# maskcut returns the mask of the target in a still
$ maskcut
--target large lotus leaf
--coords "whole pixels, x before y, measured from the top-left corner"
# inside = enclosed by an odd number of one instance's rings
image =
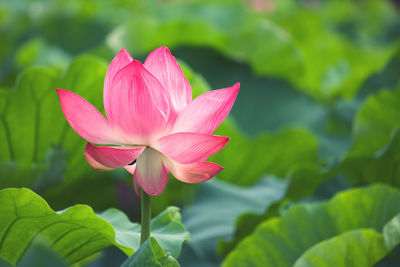
[[[151,237],[151,238],[144,242],[142,246],[140,247],[138,251],[125,261],[120,267],[134,267],[149,266],[172,267],[178,267],[180,266],[178,262],[172,256],[168,254],[166,255],[162,248],[158,243],[157,240]]]
[[[400,88],[393,90],[383,90],[376,94],[369,97],[360,109],[354,122],[353,131],[354,144],[346,157],[350,157],[371,156],[384,146],[390,141],[393,131],[400,126],[400,120],[396,114],[400,113],[400,108],[398,104],[400,100]]]
[[[273,205],[262,214],[258,214],[250,212],[241,214],[236,221],[234,238],[231,240],[221,240],[218,245],[218,254],[225,257],[230,251],[234,249],[239,242],[252,233],[257,226],[266,220],[284,213],[286,209],[295,203],[294,201],[304,200],[307,201],[311,199],[314,200],[320,200],[320,196],[314,196],[318,192],[318,188],[325,183],[330,176],[331,175],[314,164],[304,164],[293,170],[287,177],[287,189],[284,200]],[[335,193],[344,189],[341,187],[335,190],[331,185],[328,189],[334,189],[334,192],[329,192],[323,195],[324,198],[329,198],[331,193]]]
[[[400,242],[400,214],[397,214],[392,220],[387,223],[383,229],[383,233],[385,241],[386,249],[390,250],[394,249]]]
[[[140,226],[135,223],[131,223],[124,214],[116,210],[105,211],[101,216],[97,216],[89,206],[83,205],[77,205],[59,212],[54,212],[42,198],[28,189],[11,189],[0,190],[0,256],[12,263],[16,263],[36,238],[41,237],[47,239],[56,251],[70,262],[74,263],[82,261],[107,247],[114,245],[123,251],[129,256],[139,248],[139,238]],[[166,245],[166,251],[175,254],[179,252],[183,241],[187,239],[188,234],[180,222],[180,216],[176,208],[169,208],[153,220],[152,225],[155,233],[162,243]],[[128,236],[133,239],[127,240]]]
[[[400,185],[400,170],[398,167],[400,163],[400,132],[395,130],[393,137],[388,143],[376,153],[371,155],[355,156],[349,155],[351,156],[346,157],[340,165],[332,170],[331,173],[340,173],[345,174],[347,179],[353,184],[357,185],[362,184],[369,184],[377,181],[395,186]]]
[[[106,173],[101,173],[94,170],[86,163],[83,156],[84,140],[77,135],[67,123],[62,113],[55,87],[73,91],[81,95],[101,110],[102,104],[102,89],[106,66],[105,62],[95,57],[89,56],[83,56],[75,59],[61,75],[55,70],[42,67],[29,67],[19,75],[15,90],[7,92],[3,90],[0,99],[0,136],[3,140],[7,140],[6,144],[0,147],[0,162],[3,167],[1,173],[1,187],[28,186],[39,192],[46,190],[47,196],[51,203],[56,201],[61,203],[55,205],[60,209],[77,202],[69,201],[72,197],[69,190],[66,194],[65,187],[85,190],[88,186],[75,185],[83,176],[89,184],[106,185],[102,188],[98,187],[96,189],[101,191],[102,200],[108,199],[108,203],[97,205],[93,199],[88,198],[91,194],[86,193],[79,194],[81,202],[93,204],[98,208],[108,208],[112,202],[115,206],[115,192],[112,179],[105,180],[100,177]],[[53,186],[64,181],[63,185],[56,188]]]
[[[318,186],[320,185],[330,177],[325,170],[321,169],[321,167],[315,164],[311,163],[312,164],[304,164],[293,170],[288,176],[289,181],[288,185],[288,189],[286,197],[292,200],[296,201],[308,196],[313,195]]]
[[[17,68],[20,69],[34,65],[48,66],[60,69],[66,68],[71,58],[61,49],[57,47],[49,45],[43,38],[34,38],[25,42],[20,46],[16,52],[15,57],[15,63]]]
[[[189,234],[181,222],[181,216],[177,207],[168,207],[167,209],[152,220],[151,225],[151,236],[155,237],[165,251],[169,253],[174,257],[178,257],[183,242],[189,238]],[[138,248],[140,245],[140,224],[128,223],[130,221],[124,213],[116,209],[109,209],[104,212],[97,215],[104,219],[112,225],[115,230],[116,240],[121,244],[129,248]],[[133,252],[131,249],[125,250],[128,255]]]
[[[69,172],[66,176],[76,178],[90,167],[86,164],[82,164],[82,154],[76,151],[83,151],[84,142],[69,126],[62,114],[58,98],[55,89],[57,87],[73,91],[81,95],[96,106],[100,108],[102,101],[100,95],[106,69],[106,64],[97,58],[85,56],[75,59],[60,79],[57,73],[51,69],[39,67],[29,67],[19,76],[15,91],[9,93],[6,97],[5,103],[0,114],[1,118],[1,134],[5,135],[4,140],[8,140],[8,144],[1,147],[0,161],[14,161],[23,167],[30,167],[41,163],[52,144],[61,144],[67,151]]]
[[[287,203],[286,199],[280,202],[274,203],[269,207],[267,208],[265,212],[261,214],[249,212],[242,213],[235,221],[235,229],[233,238],[227,239],[222,239],[218,241],[217,248],[217,253],[220,258],[225,258],[241,241],[252,233],[257,227],[261,223],[268,219],[279,215]]]
[[[336,167],[330,172],[334,174],[339,173],[345,174],[348,180],[353,184],[365,184],[372,183],[377,181],[394,185],[399,185],[399,173],[398,169],[399,157],[400,135],[398,129],[400,126],[400,120],[396,115],[400,110],[398,104],[400,100],[400,88],[391,91],[384,90],[368,98],[359,111],[355,120],[353,131],[353,145],[345,157],[342,163]]]
[[[323,241],[349,231],[364,228],[371,228],[380,233],[385,224],[400,211],[400,194],[399,190],[383,185],[373,185],[368,187],[350,190],[338,194],[329,201],[310,204],[296,204],[286,211],[282,217],[275,217],[264,222],[247,238],[242,241],[228,256],[225,260],[223,266],[292,266],[301,256],[305,252],[312,247]]]
[[[54,90],[54,85],[57,75],[53,70],[39,67],[33,67],[24,71],[19,77],[17,81],[16,90],[5,96],[4,107],[1,113],[2,119],[2,131],[6,137],[2,140],[7,140],[8,144],[1,147],[1,161],[14,160],[21,164],[31,164],[36,162],[44,156],[47,149],[54,140],[54,138],[47,138],[59,135],[61,130],[60,123],[53,125],[54,126],[46,130],[46,136],[42,135],[44,130],[40,123],[46,124],[48,120],[58,114],[50,107],[51,113],[47,108],[53,104],[44,100],[49,98]],[[41,146],[46,149],[41,149]]]
[[[1,257],[0,258],[0,266],[3,267],[11,267],[16,266],[12,264],[7,261]]]
[[[33,242],[19,260],[17,266],[18,267],[56,267],[54,266],[61,267],[66,267],[70,266],[51,246],[46,240],[42,240],[38,238],[38,240]],[[1,267],[3,266],[0,264]]]
[[[273,135],[265,133],[253,139],[246,137],[233,122],[223,124],[217,129],[216,134],[230,136],[231,140],[223,150],[209,158],[226,168],[219,174],[219,178],[239,185],[253,185],[263,174],[272,174],[283,177],[295,166],[317,161],[317,155],[318,141],[315,136],[308,131],[300,128],[287,129]]]
[[[349,231],[322,242],[319,243],[308,250],[295,262],[294,267],[332,266],[361,267],[373,266],[388,253],[385,247],[383,238],[381,234],[372,229],[360,229],[358,230]]]
[[[324,265],[329,266],[333,265],[338,266],[358,266],[362,267],[366,266],[386,266],[384,261],[380,261],[383,257],[393,250],[396,246],[400,244],[400,214],[398,214],[383,227],[383,234],[379,233],[372,229],[360,229],[349,231],[319,243],[308,250],[298,259],[294,265],[294,267],[308,266],[319,266]]]
[[[196,261],[205,260],[217,262],[217,258],[215,254],[215,250],[217,243],[220,239],[230,239],[234,232],[234,224],[239,215],[246,212],[250,212],[259,214],[264,212],[272,204],[280,201],[283,197],[286,191],[286,181],[271,177],[266,177],[251,187],[242,187],[215,179],[209,181],[200,185],[199,186],[195,203],[184,208],[182,212],[183,222],[191,234],[191,239],[188,244],[196,255],[196,258],[184,259],[187,264],[194,264]]]

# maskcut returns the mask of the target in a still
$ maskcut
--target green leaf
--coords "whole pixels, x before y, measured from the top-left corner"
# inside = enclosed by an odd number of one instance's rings
[[[132,223],[120,212],[115,210],[105,211],[102,217],[109,219],[111,223],[96,215],[90,207],[85,205],[77,205],[59,212],[53,211],[48,205],[45,200],[28,189],[5,189],[0,191],[0,256],[10,262],[15,264],[30,246],[33,241],[40,236],[49,241],[56,252],[72,263],[80,262],[107,247],[114,245],[130,256],[139,246],[140,225]],[[180,222],[180,216],[176,208],[170,208],[152,221],[155,233],[172,253],[179,253],[183,241],[187,238],[188,234]],[[128,242],[127,236],[132,238]]]
[[[43,199],[28,189],[5,189],[0,192],[1,213],[2,215],[0,225],[1,229],[0,250],[0,255],[12,263],[16,263],[35,237],[40,235],[46,238],[51,242],[54,249],[71,262],[77,262],[113,244],[114,240],[114,231],[110,224],[95,215],[90,207],[82,205],[78,205],[59,213],[54,212]]]
[[[391,91],[387,90],[383,90],[376,94],[369,97],[360,109],[354,123],[353,130],[354,144],[347,156],[349,157],[362,156],[368,156],[372,155],[388,143],[391,139],[392,133],[395,129],[400,127],[400,119],[395,114],[400,113],[400,108],[398,104],[400,100],[400,88]]]
[[[44,192],[47,188],[51,187],[60,183],[64,180],[64,173],[67,167],[65,160],[66,156],[66,152],[62,146],[56,145],[52,145],[46,155],[43,163],[45,170],[39,174],[32,187],[35,192]]]
[[[147,266],[151,267],[151,266],[174,267],[180,267],[179,263],[169,254],[166,255],[162,248],[155,238],[151,237],[139,248],[139,250],[124,262],[120,267],[134,267]]]
[[[254,139],[247,138],[232,121],[227,121],[218,128],[215,133],[219,135],[231,136],[231,140],[223,150],[208,159],[225,167],[224,171],[219,174],[220,179],[239,185],[253,185],[263,174],[273,174],[283,178],[293,168],[298,165],[306,164],[317,160],[317,152],[318,142],[315,136],[303,129],[297,128],[284,130],[275,135],[263,134]]]
[[[57,72],[51,69],[39,67],[29,67],[19,76],[15,91],[9,94],[3,109],[0,113],[2,118],[0,126],[2,130],[0,132],[5,134],[5,140],[9,141],[8,146],[1,146],[0,161],[12,160],[23,166],[31,166],[41,163],[52,144],[62,144],[68,152],[68,162],[74,169],[75,175],[84,165],[76,162],[78,158],[83,158],[82,154],[75,152],[86,143],[68,126],[61,110],[55,87],[71,90],[81,95],[98,107],[100,106],[102,97],[101,90],[107,65],[97,58],[85,56],[73,61],[65,73],[60,79]]]
[[[57,47],[52,46],[47,43],[44,39],[40,38],[34,38],[27,41],[20,46],[16,52],[15,59],[16,64],[18,68],[28,67],[33,65],[37,65],[53,67],[58,69],[67,67],[70,60],[67,54],[62,50]]]
[[[346,191],[338,194],[328,202],[322,202],[311,204],[299,204],[293,206],[285,212],[283,216],[270,219],[261,224],[252,234],[241,242],[228,256],[225,260],[223,266],[292,266],[301,256],[305,252],[312,247],[323,241],[349,231],[364,228],[371,228],[380,233],[385,224],[400,211],[400,194],[399,190],[383,185],[374,185],[368,187]]]
[[[7,261],[1,257],[0,258],[0,267],[11,267],[16,266],[12,264]]]
[[[393,134],[392,140],[373,155],[348,155],[339,166],[331,171],[331,173],[343,173],[352,184],[356,185],[373,183],[377,181],[395,186],[400,185],[400,170],[398,167],[400,163],[400,131],[396,130]]]
[[[326,173],[327,172],[320,169],[322,168],[312,163],[310,164],[304,164],[293,170],[288,176],[289,181],[287,194],[286,197],[296,201],[308,196],[313,195],[318,186],[322,183],[329,177]]]
[[[226,240],[224,239],[219,241],[217,245],[217,253],[221,258],[225,258],[237,245],[239,243],[256,229],[259,224],[268,219],[279,215],[281,208],[286,201],[284,200],[281,202],[275,203],[270,206],[263,214],[259,214],[248,212],[242,214],[236,219],[234,237],[230,240]]]
[[[400,244],[400,214],[398,214],[390,221],[384,226],[383,231],[384,238],[386,247],[389,251],[393,249],[399,244]]]
[[[36,177],[40,174],[41,170],[37,168],[24,168],[15,162],[11,161],[0,162],[0,188],[4,188],[16,186],[20,186],[21,187],[30,182],[27,182],[33,180],[32,177]]]
[[[40,240],[34,241],[29,247],[18,262],[17,267],[29,267],[33,266],[48,267],[52,267],[56,266],[62,267],[66,267],[70,266],[58,253],[53,250],[46,240]]]
[[[353,128],[353,145],[345,157],[342,163],[330,172],[334,174],[340,173],[345,174],[349,181],[355,185],[377,182],[385,183],[397,186],[400,183],[399,178],[400,174],[398,168],[399,161],[400,133],[399,134],[400,121],[396,115],[400,110],[398,103],[400,100],[400,88],[391,91],[385,90],[369,97],[360,109],[355,120]]]
[[[266,220],[273,217],[281,215],[297,201],[315,201],[329,198],[336,193],[348,188],[348,183],[343,184],[340,176],[335,177],[331,180],[327,180],[333,176],[329,171],[322,169],[314,164],[304,164],[290,172],[287,178],[287,190],[284,199],[280,202],[274,204],[262,214],[245,213],[240,216],[236,222],[236,229],[234,237],[231,241],[222,240],[218,245],[218,252],[220,256],[225,256],[236,247],[239,242],[252,233],[257,226]],[[337,178],[339,184],[331,184],[336,183]]]
[[[2,116],[3,117],[1,126],[9,142],[9,146],[2,146],[2,151],[0,161],[11,160],[16,160],[19,164],[26,165],[30,165],[36,163],[44,157],[47,149],[54,140],[54,136],[58,136],[61,130],[60,123],[53,124],[53,127],[45,127],[49,129],[42,128],[40,123],[47,124],[48,120],[57,115],[61,115],[61,111],[57,112],[54,108],[47,109],[49,105],[56,106],[49,101],[45,101],[51,98],[56,99],[55,85],[56,73],[49,69],[37,67],[31,67],[23,72],[19,77],[17,81],[16,90],[9,94]],[[46,131],[45,135],[42,134]]]
[[[263,213],[272,204],[281,200],[285,194],[286,188],[286,182],[282,180],[271,177],[260,180],[261,181],[253,186],[247,188],[234,185],[215,179],[199,185],[199,188],[196,200],[193,205],[185,207],[182,212],[183,222],[191,234],[191,239],[188,244],[199,258],[204,259],[211,260],[216,258],[215,250],[218,240],[231,238],[235,230],[234,225],[235,220],[244,212]]]
[[[382,234],[378,233],[372,229],[360,229],[346,232],[330,239],[319,243],[308,250],[295,262],[294,267],[333,266],[362,267],[373,266],[388,253],[384,245]]]
[[[167,209],[151,220],[151,236],[156,238],[164,250],[169,253],[174,257],[178,257],[180,253],[181,247],[184,241],[189,240],[189,234],[181,222],[181,216],[177,207],[168,207]],[[116,209],[109,209],[104,212],[97,215],[109,222],[114,228],[116,232],[116,238],[120,244],[124,245],[127,248],[138,248],[140,245],[140,225],[138,224],[130,223],[126,215],[122,212]],[[126,254],[130,254],[135,250],[122,248]]]
[[[6,97],[0,97],[0,138],[7,141],[7,145],[0,146],[0,165],[5,166],[0,173],[2,187],[28,186],[40,192],[44,192],[48,201],[58,208],[63,208],[76,202],[76,197],[65,191],[72,188],[81,190],[80,202],[88,203],[97,208],[103,209],[112,205],[116,206],[112,179],[101,180],[106,174],[95,170],[88,165],[83,156],[84,147],[86,142],[71,129],[62,113],[56,91],[56,87],[70,90],[84,97],[102,111],[102,88],[107,65],[104,61],[92,56],[82,56],[75,59],[61,76],[56,70],[42,67],[29,67],[19,75],[15,91],[0,93]],[[101,191],[102,199],[88,198],[91,194],[88,189],[91,186],[84,186],[76,182],[84,179],[89,184],[94,182],[99,185],[106,185],[95,189]],[[61,181],[65,181],[62,185],[58,185]]]

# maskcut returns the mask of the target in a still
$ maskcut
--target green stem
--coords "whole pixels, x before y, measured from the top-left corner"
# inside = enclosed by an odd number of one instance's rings
[[[150,233],[151,213],[151,200],[150,195],[148,195],[142,188],[141,191],[141,239],[140,243],[141,245],[150,237]]]

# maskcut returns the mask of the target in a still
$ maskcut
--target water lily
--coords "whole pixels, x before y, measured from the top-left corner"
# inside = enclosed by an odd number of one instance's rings
[[[213,177],[223,169],[219,164],[205,161],[208,157],[222,149],[229,142],[229,137],[223,137],[212,134],[229,113],[239,90],[239,83],[231,87],[207,92],[192,101],[192,90],[179,65],[166,47],[160,47],[152,52],[143,63],[134,60],[126,50],[121,50],[113,60],[108,68],[104,83],[103,101],[106,118],[93,106],[83,98],[76,94],[67,90],[57,89],[63,113],[71,126],[80,136],[88,141],[85,151],[85,157],[91,166],[100,170],[109,170],[123,167],[133,174],[134,182],[148,194],[154,196],[162,193],[168,181],[170,172],[179,180],[189,183],[197,183],[205,181]]]

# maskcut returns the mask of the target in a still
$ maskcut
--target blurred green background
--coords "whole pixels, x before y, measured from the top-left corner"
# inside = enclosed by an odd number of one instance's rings
[[[218,177],[202,185],[188,185],[171,178],[164,193],[153,199],[154,216],[170,205],[181,207],[183,223],[191,234],[191,241],[185,244],[178,261],[185,266],[254,266],[247,259],[255,256],[249,240],[262,233],[252,231],[267,226],[269,220],[300,221],[299,217],[290,218],[292,211],[304,204],[316,209],[341,191],[362,187],[380,194],[367,193],[364,197],[382,206],[354,204],[353,214],[366,223],[356,224],[320,239],[312,244],[334,237],[362,248],[363,239],[342,238],[349,230],[371,228],[381,234],[383,225],[399,212],[400,202],[386,203],[384,190],[397,190],[400,185],[400,136],[397,129],[400,125],[400,2],[385,0],[178,0],[47,0],[2,0],[0,8],[0,188],[28,187],[43,197],[54,210],[61,210],[75,204],[87,204],[99,212],[111,207],[122,209],[134,222],[139,220],[140,200],[134,195],[129,174],[122,169],[106,173],[92,170],[82,156],[85,143],[67,124],[61,112],[55,88],[71,90],[81,95],[101,110],[103,81],[107,65],[121,48],[125,48],[137,59],[143,61],[148,53],[160,46],[168,46],[179,61],[197,96],[208,90],[223,88],[241,81],[241,89],[230,116],[215,133],[233,138],[227,147],[209,159],[225,167]],[[260,253],[276,260],[275,264],[259,261],[260,266],[291,266],[311,246],[306,246],[301,253],[288,250],[276,238],[265,236],[271,247],[259,244]],[[85,265],[90,266],[117,266],[127,257],[112,247]],[[303,226],[281,229],[279,233],[286,233],[299,242],[311,234]],[[398,266],[399,258],[394,252],[376,256],[378,266]],[[343,214],[333,212],[332,218],[310,214],[327,225]],[[358,198],[349,194],[349,203],[337,209],[342,211]],[[368,211],[368,216],[355,213],[361,206]],[[377,218],[383,221],[378,226],[367,224]],[[383,215],[378,212],[389,209],[395,210]],[[240,242],[247,235],[249,242]],[[375,184],[388,187],[378,189]]]

